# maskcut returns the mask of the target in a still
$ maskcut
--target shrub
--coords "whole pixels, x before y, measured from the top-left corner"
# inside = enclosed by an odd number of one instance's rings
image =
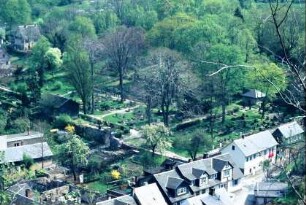
[[[198,119],[196,120],[187,122],[179,124],[176,126],[176,130],[186,129],[187,128],[198,124],[202,121]]]
[[[120,172],[117,170],[113,170],[112,169],[111,174],[112,179],[116,180],[120,179]]]
[[[15,131],[20,132],[24,132],[28,130],[30,125],[30,120],[27,118],[20,118],[16,119],[13,123],[13,129],[15,129]]]
[[[67,131],[69,133],[74,133],[75,131],[75,127],[69,124],[65,127],[65,131]]]
[[[63,85],[62,82],[58,81],[56,81],[53,86],[52,91],[54,91],[62,89]]]
[[[23,154],[23,163],[28,170],[34,163],[33,157],[32,159],[30,156],[29,156],[25,154]]]
[[[55,127],[60,129],[64,129],[68,124],[72,124],[72,120],[70,116],[66,114],[62,114],[60,115],[56,118],[56,119],[53,124],[54,126]]]

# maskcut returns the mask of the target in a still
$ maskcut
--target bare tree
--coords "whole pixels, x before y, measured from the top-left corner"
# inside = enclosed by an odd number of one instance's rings
[[[108,67],[115,70],[119,76],[119,85],[121,101],[124,101],[125,95],[123,86],[123,82],[124,76],[127,70],[132,64],[134,59],[137,55],[142,49],[144,45],[144,34],[143,30],[136,28],[128,28],[123,26],[116,29],[116,30],[109,33],[105,35],[102,41],[104,48],[103,54],[106,59]]]
[[[68,50],[65,56],[64,57],[64,65],[68,74],[68,78],[71,84],[75,89],[82,101],[83,105],[83,110],[84,114],[86,114],[88,109],[87,110],[88,106],[89,103],[92,90],[92,84],[90,72],[90,64],[88,54],[82,48],[79,44],[77,40],[75,42],[68,46]]]
[[[94,111],[95,104],[94,101],[94,84],[95,80],[94,76],[95,65],[101,57],[103,48],[103,46],[100,42],[100,41],[96,39],[86,38],[83,43],[84,44],[84,48],[87,52],[89,57],[89,61],[90,67],[92,87],[91,96],[91,112],[93,115]]]
[[[304,119],[304,125],[306,125],[306,107],[305,99],[306,87],[305,56],[303,56],[300,59],[293,56],[290,52],[290,47],[292,47],[289,41],[286,41],[286,36],[285,32],[283,28],[290,15],[295,15],[292,11],[292,5],[294,4],[294,0],[284,3],[279,0],[273,1],[269,0],[269,5],[271,13],[272,23],[279,41],[279,45],[282,52],[282,54],[275,57],[278,59],[280,59],[283,64],[287,66],[288,75],[291,81],[291,85],[284,91],[279,93],[284,101],[288,104],[293,106],[299,110],[302,111]],[[300,49],[300,53],[304,53],[305,47],[305,43],[302,49]]]
[[[147,62],[151,65],[141,71],[142,73],[143,83],[145,84],[145,88],[148,93],[148,99],[150,103],[152,99],[152,95],[156,99],[162,112],[164,125],[168,126],[169,124],[170,107],[179,99],[186,90],[189,78],[187,70],[188,66],[187,64],[181,57],[177,52],[170,50],[166,48],[161,48],[152,51],[147,58]],[[149,102],[148,106],[150,106]]]

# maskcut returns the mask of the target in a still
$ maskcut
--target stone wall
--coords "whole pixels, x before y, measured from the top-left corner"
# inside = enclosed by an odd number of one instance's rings
[[[99,129],[96,127],[88,125],[75,125],[75,129],[77,134],[89,140],[93,140],[96,142],[97,142],[102,145],[109,147],[110,143],[111,130],[107,128],[101,129]]]

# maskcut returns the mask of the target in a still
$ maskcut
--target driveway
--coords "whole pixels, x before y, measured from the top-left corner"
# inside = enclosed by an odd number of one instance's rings
[[[253,205],[254,195],[254,188],[256,184],[256,183],[262,181],[264,178],[264,172],[260,172],[255,175],[247,176],[243,178],[241,182],[242,188],[242,189],[237,191],[233,193],[235,195],[234,200],[235,205]]]

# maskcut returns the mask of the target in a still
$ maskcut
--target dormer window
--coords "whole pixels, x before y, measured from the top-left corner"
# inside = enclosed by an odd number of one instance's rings
[[[223,172],[223,176],[226,177],[230,176],[230,169],[225,170]]]
[[[199,182],[200,187],[201,186],[205,184],[207,184],[208,180],[206,176],[204,177],[203,177],[199,179],[200,181]]]
[[[187,193],[187,188],[185,187],[181,187],[177,189],[177,195],[179,196]]]

